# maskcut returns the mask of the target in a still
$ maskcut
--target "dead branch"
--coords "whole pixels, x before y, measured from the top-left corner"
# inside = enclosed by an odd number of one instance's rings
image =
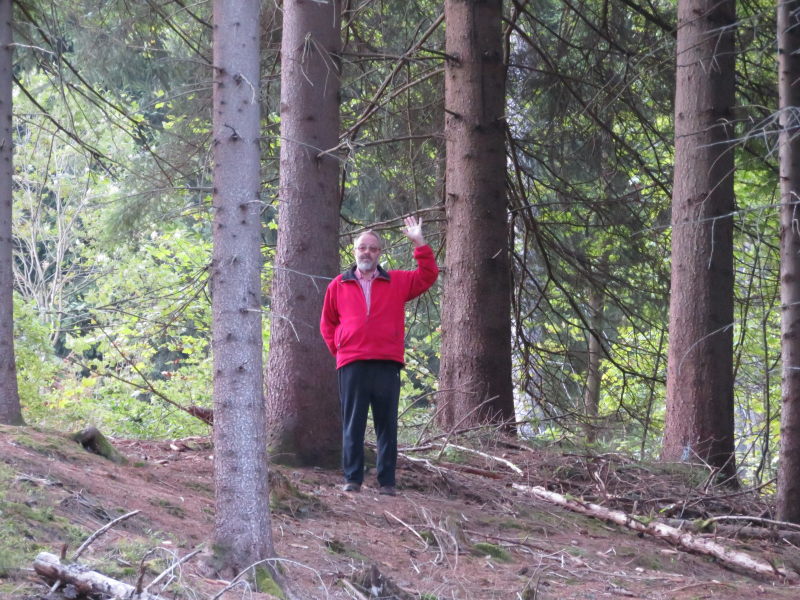
[[[448,446],[459,450],[477,455],[487,459],[495,461],[505,465],[520,476],[524,474],[520,468],[508,460],[498,457],[470,448],[454,444],[446,441],[443,445],[438,443],[432,444],[433,446],[442,447],[442,450]]]
[[[149,583],[144,589],[146,593],[152,586],[156,585],[179,566],[188,561],[200,552],[202,549],[196,549],[173,563]]]
[[[800,532],[780,529],[745,525],[725,525],[714,519],[702,519],[695,521],[680,519],[665,519],[664,522],[671,526],[695,533],[701,534],[706,533],[729,538],[742,538],[768,540],[773,542],[784,541],[796,545],[800,545]]]
[[[423,544],[426,549],[428,546],[428,542],[411,526],[395,515],[388,511],[384,511],[384,515],[388,522],[388,517],[392,518],[411,531]]]
[[[93,542],[109,530],[119,523],[139,513],[139,510],[135,510],[119,517],[108,523],[96,531],[87,538],[76,551],[72,557],[72,562],[76,562],[81,555],[89,546]]]
[[[343,585],[352,596],[357,600],[368,600],[367,596],[361,593],[351,582],[346,579],[342,579],[341,581]]]
[[[379,107],[379,100],[397,74],[426,41],[444,21],[444,12],[438,16],[427,30],[422,35],[404,54],[402,58],[398,60],[391,73],[389,73],[371,99],[369,100],[366,108],[351,127],[339,137],[343,140],[352,139],[357,133],[360,128]],[[342,142],[336,147],[325,152],[331,152],[343,146]]]
[[[113,579],[94,571],[87,570],[82,566],[75,564],[61,564],[60,559],[51,553],[42,552],[38,554],[33,564],[34,570],[49,583],[60,582],[64,585],[73,587],[76,593],[75,597],[105,595],[133,600],[164,600],[163,597],[145,592],[137,593],[135,587]]]
[[[431,460],[424,458],[414,458],[399,451],[398,456],[403,458],[413,463],[421,464],[430,471],[434,471],[441,475],[446,471],[460,472],[477,475],[496,480],[500,480],[504,478],[503,474],[467,465],[438,461],[435,465]]]
[[[449,431],[445,439],[442,449],[437,456],[437,460],[441,459],[441,457],[450,439],[458,429],[460,425],[468,419],[475,413],[494,400],[499,396],[495,396],[489,397],[484,400],[460,418]]]
[[[773,579],[778,578],[791,583],[800,583],[798,575],[783,568],[778,568],[754,558],[746,553],[729,549],[714,541],[703,539],[681,530],[656,521],[647,522],[639,517],[598,505],[584,502],[547,490],[540,486],[527,486],[519,484],[512,484],[513,489],[528,494],[577,513],[612,522],[638,532],[662,539],[677,547],[695,553],[714,557],[727,567],[754,575]]]
[[[768,519],[759,517],[754,517],[743,515],[721,515],[715,517],[709,518],[707,522],[728,521],[747,521],[753,523],[762,523],[767,525],[776,526],[786,529],[791,529],[796,531],[800,531],[800,525],[793,523]]]

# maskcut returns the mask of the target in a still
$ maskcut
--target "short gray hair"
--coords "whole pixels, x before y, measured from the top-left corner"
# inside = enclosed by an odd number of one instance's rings
[[[356,246],[359,239],[366,235],[371,235],[377,240],[379,248],[382,250],[384,246],[384,243],[382,238],[378,233],[371,229],[369,229],[364,231],[357,236],[354,241],[354,246]]]

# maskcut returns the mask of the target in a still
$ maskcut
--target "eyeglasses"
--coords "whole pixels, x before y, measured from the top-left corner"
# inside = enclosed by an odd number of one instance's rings
[[[380,247],[374,246],[359,245],[356,249],[359,252],[363,252],[367,251],[372,252],[378,252],[380,249]]]

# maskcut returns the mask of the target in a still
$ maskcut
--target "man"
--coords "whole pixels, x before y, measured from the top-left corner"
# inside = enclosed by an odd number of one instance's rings
[[[364,438],[369,406],[372,411],[377,440],[377,476],[380,494],[395,495],[395,471],[397,455],[397,424],[400,387],[400,371],[404,363],[405,303],[427,291],[437,279],[438,269],[432,249],[423,241],[422,222],[413,217],[406,217],[404,233],[414,246],[414,256],[418,266],[414,271],[396,270],[386,271],[378,264],[383,247],[381,238],[374,231],[367,231],[358,236],[354,245],[355,265],[332,280],[326,291],[320,325],[321,333],[330,351],[336,359],[343,424],[343,469],[346,482],[343,489],[348,492],[360,492],[364,474]]]

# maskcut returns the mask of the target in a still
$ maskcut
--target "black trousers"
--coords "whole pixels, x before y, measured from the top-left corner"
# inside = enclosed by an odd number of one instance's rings
[[[343,439],[342,466],[346,481],[362,484],[364,476],[364,440],[368,411],[371,406],[377,441],[377,478],[380,486],[394,486],[397,455],[397,427],[401,364],[393,361],[366,360],[352,362],[338,369],[338,381],[342,415]]]

